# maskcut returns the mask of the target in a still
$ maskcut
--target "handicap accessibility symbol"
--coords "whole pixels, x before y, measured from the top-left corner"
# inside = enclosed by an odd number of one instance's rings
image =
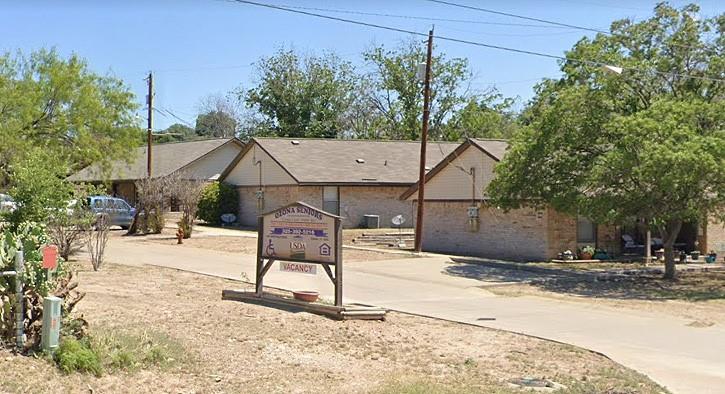
[[[268,239],[268,244],[265,249],[265,255],[268,256],[276,256],[274,246],[271,239],[269,241]]]

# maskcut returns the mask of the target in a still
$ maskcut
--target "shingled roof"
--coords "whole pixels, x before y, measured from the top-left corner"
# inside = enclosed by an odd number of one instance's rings
[[[509,145],[508,141],[504,140],[494,139],[477,139],[471,138],[470,141],[472,143],[489,155],[497,161],[502,160],[505,155]]]
[[[152,177],[160,177],[168,175],[188,165],[220,147],[228,143],[243,144],[237,138],[226,139],[214,139],[186,142],[179,142],[153,145],[152,152]],[[136,148],[131,154],[130,160],[114,160],[105,167],[100,163],[94,163],[67,178],[71,182],[84,182],[134,180],[145,178],[147,174],[147,146]]]
[[[420,143],[415,141],[363,140],[264,138],[253,138],[237,158],[240,159],[255,143],[268,154],[300,184],[413,184],[418,180],[419,170]],[[429,142],[427,146],[426,167],[432,168],[457,147],[459,143]],[[222,177],[235,166],[233,162]]]

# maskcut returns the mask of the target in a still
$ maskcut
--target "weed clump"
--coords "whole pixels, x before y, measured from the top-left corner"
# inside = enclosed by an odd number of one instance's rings
[[[72,337],[68,337],[63,340],[54,354],[54,360],[62,371],[66,373],[77,372],[90,373],[97,376],[101,375],[103,371],[102,365],[98,355],[91,347],[87,340],[79,340]]]
[[[143,332],[134,334],[107,332],[95,335],[90,335],[80,340],[73,337],[64,337],[54,355],[53,359],[61,370],[66,373],[78,372],[83,373],[90,373],[100,377],[104,372],[111,373],[118,371],[132,371],[152,367],[169,367],[184,359],[185,355],[183,347],[175,341],[163,334]]]

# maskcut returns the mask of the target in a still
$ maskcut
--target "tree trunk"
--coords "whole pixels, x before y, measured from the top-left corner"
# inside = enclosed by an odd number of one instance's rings
[[[127,231],[126,235],[132,235],[136,234],[138,230],[138,226],[140,209],[137,209],[132,222]]]
[[[674,249],[674,244],[682,225],[682,220],[673,220],[668,222],[667,222],[665,226],[661,227],[660,231],[663,238],[665,261],[665,268],[664,279],[675,280],[677,275],[676,271]],[[647,247],[651,247],[648,244]]]

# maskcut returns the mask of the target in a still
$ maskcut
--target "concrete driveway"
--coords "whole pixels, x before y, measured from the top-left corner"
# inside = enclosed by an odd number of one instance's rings
[[[344,301],[372,304],[395,310],[517,332],[567,343],[600,352],[625,365],[646,374],[676,393],[725,393],[725,329],[717,325],[700,328],[686,326],[688,322],[668,315],[628,310],[535,297],[499,297],[485,290],[490,283],[524,280],[532,273],[508,273],[463,262],[454,262],[445,256],[349,263],[344,266]],[[240,280],[244,272],[248,279],[254,280],[255,256],[145,242],[126,238],[111,238],[106,253],[109,261],[125,264],[150,264]],[[265,279],[265,285],[289,289],[319,290],[322,296],[332,297],[332,285],[322,269],[316,276],[281,272],[274,266]],[[476,275],[453,275],[449,273],[471,271]]]

